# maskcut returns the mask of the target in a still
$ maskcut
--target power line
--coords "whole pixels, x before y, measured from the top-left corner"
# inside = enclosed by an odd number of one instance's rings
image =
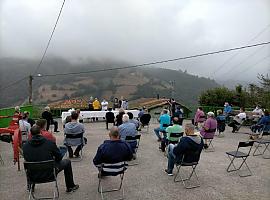
[[[184,57],[182,57],[171,59],[159,61],[146,63],[134,65],[126,66],[122,67],[110,68],[105,69],[93,70],[81,72],[76,72],[53,74],[36,75],[32,77],[49,77],[56,76],[75,75],[81,74],[94,73],[101,72],[118,70],[125,69],[134,68],[151,65],[164,63],[177,61],[180,60],[188,59],[205,56],[221,53],[249,48],[266,45],[270,44],[270,40],[269,42],[257,43],[258,44],[249,45],[238,47],[222,50],[193,55]],[[4,90],[30,77],[28,76],[26,76],[4,87],[0,88],[0,90]]]
[[[47,45],[43,54],[39,63],[36,68],[34,72],[34,74],[37,73],[37,72],[41,66],[42,63],[49,47],[51,41],[55,31],[60,17],[65,3],[65,0],[63,0],[63,2],[59,12],[58,16],[56,20],[56,22],[54,26],[49,39]]]
[[[270,44],[270,40],[269,42],[257,43],[258,44],[249,45],[238,47],[222,50],[211,52],[210,52],[199,54],[188,56],[176,58],[165,60],[157,61],[146,63],[134,65],[127,66],[121,67],[112,68],[102,69],[93,70],[81,72],[71,72],[67,73],[49,74],[45,74],[41,76],[43,77],[62,76],[70,75],[74,75],[92,73],[101,72],[117,70],[126,69],[135,68],[152,65],[159,64],[181,60],[189,59],[198,57],[207,56],[215,54],[223,53],[231,51],[233,51],[260,46],[266,45]],[[39,76],[35,75],[37,76],[35,77],[41,77]]]
[[[229,79],[232,79],[238,75],[241,74],[241,76],[243,72],[244,73],[253,68],[262,62],[270,57],[270,55],[268,55],[264,57],[251,66],[246,68],[238,73],[236,73]]]
[[[210,76],[213,77],[214,73],[215,74],[223,68],[223,66],[224,66],[232,60],[232,59],[240,54],[240,52],[238,52],[236,53],[223,62]],[[253,37],[253,38],[248,41],[247,45],[249,45],[252,41],[256,39],[270,27],[270,24],[268,24],[265,28]]]
[[[235,71],[235,69],[239,67],[240,65],[241,67],[241,64],[245,63],[245,61],[256,55],[258,53],[260,53],[258,52],[266,46],[262,46],[262,47],[253,52],[246,57],[246,58],[235,65],[229,68],[230,69],[226,71],[228,72],[222,74],[222,76],[226,76],[226,75],[230,74],[230,73],[232,70]]]
[[[15,85],[28,78],[28,76],[27,76],[25,77],[24,77],[14,82],[13,82],[10,84],[4,87],[2,87],[1,86],[0,91],[3,91],[13,86],[14,85]]]

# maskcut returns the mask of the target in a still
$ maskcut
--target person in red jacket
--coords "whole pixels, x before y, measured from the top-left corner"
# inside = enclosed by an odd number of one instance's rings
[[[22,118],[22,115],[20,111],[20,107],[18,106],[16,106],[15,109],[14,116],[13,114],[12,121],[10,123],[9,127],[10,125],[10,127],[19,126],[19,120],[23,119]]]
[[[46,130],[46,125],[47,121],[44,119],[39,119],[36,123],[36,125],[40,127],[41,131],[41,135],[48,140],[53,141],[51,142],[56,143],[56,139],[54,135],[53,137],[53,134],[50,132]],[[29,134],[28,140],[31,140],[32,136],[33,135]]]

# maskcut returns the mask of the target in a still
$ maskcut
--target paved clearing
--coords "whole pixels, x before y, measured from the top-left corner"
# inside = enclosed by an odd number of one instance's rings
[[[242,133],[250,131],[246,128],[241,128],[240,133],[234,134],[230,132],[228,126],[224,138],[214,138],[215,152],[202,152],[201,159],[197,169],[197,173],[200,179],[201,187],[189,190],[185,189],[180,181],[179,183],[173,183],[173,178],[166,175],[164,171],[167,165],[167,158],[158,149],[158,144],[153,132],[153,128],[159,125],[153,123],[150,128],[148,135],[143,129],[142,137],[137,157],[137,161],[139,165],[129,167],[126,173],[124,181],[125,193],[126,199],[135,200],[145,200],[149,199],[163,200],[182,199],[205,200],[227,199],[244,200],[251,199],[266,200],[270,199],[270,159],[264,159],[260,156],[250,156],[247,161],[253,174],[252,176],[241,178],[235,172],[227,173],[226,168],[230,163],[224,151],[235,150],[239,141],[247,140],[248,136]],[[97,200],[101,197],[97,191],[98,180],[96,168],[92,165],[92,160],[96,152],[97,147],[108,137],[107,131],[105,129],[105,123],[100,122],[98,123],[86,123],[86,135],[88,142],[84,149],[84,159],[80,162],[73,162],[72,164],[75,182],[80,185],[79,190],[71,194],[66,194],[63,173],[59,173],[58,180],[60,195],[60,199],[73,200],[82,199]],[[26,179],[24,170],[18,171],[12,162],[12,152],[11,145],[6,143],[0,142],[0,151],[6,165],[0,165],[0,200],[20,200],[29,198],[26,190]],[[42,185],[36,187],[36,194],[50,194],[51,185]],[[56,134],[58,144],[61,144],[63,140],[63,135],[62,131]],[[106,178],[111,185],[118,183],[114,179]],[[118,195],[108,194],[110,198]]]

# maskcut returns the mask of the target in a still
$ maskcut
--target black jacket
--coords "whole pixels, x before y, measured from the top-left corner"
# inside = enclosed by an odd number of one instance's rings
[[[114,121],[115,117],[113,112],[110,111],[106,113],[106,121],[109,123],[114,123]]]
[[[50,124],[53,122],[53,118],[51,112],[45,111],[42,113],[42,118],[47,120],[47,123]]]
[[[114,140],[116,141],[109,140],[105,140],[103,144],[99,146],[96,155],[93,160],[94,165],[98,165],[102,163],[114,163],[131,160],[133,157],[133,155],[131,147],[127,142],[120,140]]]
[[[26,142],[23,146],[23,153],[25,161],[32,162],[51,160],[60,161],[62,158],[60,151],[57,147],[56,144],[46,139],[41,135],[34,135],[31,140]],[[42,177],[46,179],[51,172],[42,172],[40,173],[38,172],[33,175],[30,176],[34,178],[35,179],[42,179]]]
[[[26,142],[23,147],[23,151],[24,157],[25,160],[31,162],[42,161],[51,160],[60,161],[62,158],[60,151],[56,145],[56,144],[48,140],[41,135],[34,135],[31,140]]]
[[[185,136],[181,138],[179,143],[174,147],[173,152],[175,154],[176,158],[176,162],[178,163],[182,161],[183,156],[185,156],[184,161],[189,163],[192,162],[198,162],[200,158],[200,155],[204,145],[203,140],[200,136],[192,135],[194,136]]]

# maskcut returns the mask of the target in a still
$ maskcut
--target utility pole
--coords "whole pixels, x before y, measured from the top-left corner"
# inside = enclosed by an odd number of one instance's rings
[[[32,104],[32,95],[33,91],[32,93],[33,89],[33,85],[32,84],[33,80],[33,76],[31,75],[29,75],[29,102],[28,100],[29,104]]]
[[[170,80],[171,88],[171,98],[174,98],[175,86],[175,80],[171,81]]]

